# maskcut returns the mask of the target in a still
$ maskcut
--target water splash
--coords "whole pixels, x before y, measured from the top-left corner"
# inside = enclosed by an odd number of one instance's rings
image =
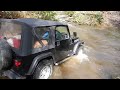
[[[84,53],[83,50],[84,49],[80,49],[77,56],[76,57],[79,61],[80,59],[80,63],[82,63],[84,61],[89,61],[89,59],[87,55],[87,54]],[[84,50],[85,50],[90,51],[85,48]]]

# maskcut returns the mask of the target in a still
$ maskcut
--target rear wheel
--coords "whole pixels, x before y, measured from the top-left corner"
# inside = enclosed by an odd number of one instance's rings
[[[33,76],[34,79],[49,79],[51,77],[53,70],[53,64],[52,60],[44,60],[40,62],[37,67]]]

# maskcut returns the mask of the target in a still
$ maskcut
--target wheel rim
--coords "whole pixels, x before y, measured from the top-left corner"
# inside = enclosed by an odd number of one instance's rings
[[[52,66],[50,65],[51,66],[47,66],[43,67],[43,68],[40,73],[39,78],[40,79],[48,79],[50,76],[52,72]]]

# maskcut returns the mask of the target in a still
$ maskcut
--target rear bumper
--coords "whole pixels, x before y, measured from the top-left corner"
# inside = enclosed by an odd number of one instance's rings
[[[5,71],[3,74],[3,76],[5,76],[9,78],[10,79],[26,79],[26,77],[21,76],[13,71],[14,70],[7,70],[9,71]]]

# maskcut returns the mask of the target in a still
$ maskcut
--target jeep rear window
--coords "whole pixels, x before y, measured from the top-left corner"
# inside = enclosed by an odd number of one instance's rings
[[[22,26],[19,24],[11,22],[1,22],[0,25],[0,37],[5,37],[6,38],[8,43],[9,43],[9,45],[15,48],[19,49],[20,47],[21,38]]]

